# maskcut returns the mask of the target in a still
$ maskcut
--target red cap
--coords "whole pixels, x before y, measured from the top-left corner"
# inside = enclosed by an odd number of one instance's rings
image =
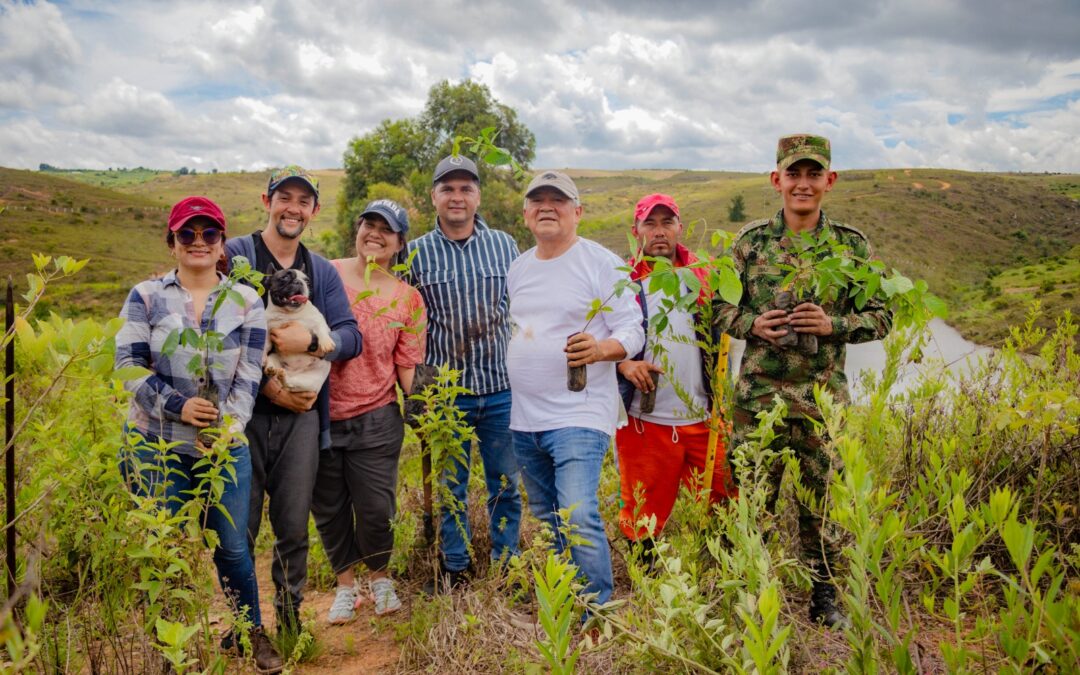
[[[185,198],[173,206],[168,219],[168,227],[169,231],[175,232],[191,219],[197,217],[204,217],[214,221],[223,231],[227,228],[224,214],[218,205],[208,198],[199,196],[193,196]]]
[[[645,220],[656,206],[664,206],[671,210],[677,218],[681,218],[679,209],[676,203],[672,197],[664,194],[657,193],[643,197],[637,204],[635,210],[635,223]]]

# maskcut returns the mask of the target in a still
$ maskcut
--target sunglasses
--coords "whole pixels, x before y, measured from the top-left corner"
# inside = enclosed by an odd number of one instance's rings
[[[220,242],[223,234],[222,229],[211,227],[199,231],[189,228],[182,228],[175,232],[176,239],[181,245],[188,246],[193,244],[200,237],[205,245],[212,246]]]

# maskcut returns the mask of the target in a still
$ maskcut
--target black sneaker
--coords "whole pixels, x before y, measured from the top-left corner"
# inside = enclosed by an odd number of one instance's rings
[[[440,567],[440,573],[435,577],[425,582],[422,588],[422,592],[429,596],[446,593],[450,591],[467,585],[471,578],[471,567],[461,570],[450,570]]]
[[[850,624],[847,618],[837,607],[835,603],[835,588],[832,583],[814,580],[809,611],[811,621],[821,624],[831,629],[846,629]]]
[[[660,565],[659,557],[656,550],[654,538],[647,537],[634,541],[630,541],[631,556],[636,557],[645,574],[649,576],[656,576]]]

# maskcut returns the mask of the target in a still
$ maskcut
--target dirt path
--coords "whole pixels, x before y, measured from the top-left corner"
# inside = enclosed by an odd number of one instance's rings
[[[305,593],[302,615],[306,618],[313,614],[316,619],[315,635],[321,649],[317,657],[296,667],[290,672],[306,675],[345,675],[355,673],[376,674],[393,672],[400,656],[399,648],[394,639],[395,626],[408,620],[410,601],[407,593],[400,594],[404,607],[396,613],[383,617],[375,617],[371,603],[364,603],[357,611],[356,619],[348,624],[333,627],[327,623],[326,616],[334,598],[334,592],[321,592],[309,588]],[[261,613],[268,631],[273,631],[275,627],[272,599],[273,595],[270,571],[270,552],[257,555],[256,566],[260,585]],[[225,609],[223,599],[219,592],[220,607],[216,607],[219,616],[224,616]],[[236,660],[233,672],[246,672]]]
[[[944,191],[951,189],[951,183],[945,181],[937,180],[939,184],[939,190]],[[912,187],[916,189],[925,189],[925,185],[920,182],[913,182]],[[910,173],[908,170],[906,173]]]

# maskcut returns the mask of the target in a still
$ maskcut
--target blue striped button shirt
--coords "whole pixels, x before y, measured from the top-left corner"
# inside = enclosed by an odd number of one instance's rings
[[[134,393],[128,420],[128,426],[170,441],[184,442],[175,452],[194,455],[199,453],[193,445],[198,429],[181,421],[181,410],[189,398],[198,396],[202,378],[189,372],[188,364],[199,351],[180,345],[168,359],[161,352],[165,339],[176,329],[193,328],[202,333],[211,329],[222,334],[222,351],[210,353],[210,366],[206,375],[218,388],[219,400],[214,401],[221,413],[232,417],[238,430],[242,430],[249,420],[261,379],[263,351],[267,333],[263,302],[254,289],[241,284],[234,286],[244,299],[244,307],[226,299],[213,319],[210,312],[220,289],[210,292],[200,321],[196,323],[191,295],[180,285],[175,270],[158,279],[141,282],[131,291],[120,313],[125,323],[116,336],[115,367],[140,366],[150,370],[151,374],[125,382],[125,388]]]
[[[506,351],[510,336],[509,306],[506,290],[506,277],[510,264],[520,253],[512,237],[505,232],[492,229],[477,215],[474,233],[463,243],[447,239],[439,226],[408,244],[409,252],[417,251],[410,268],[411,281],[420,291],[428,312],[426,363],[430,365],[448,365],[463,372],[462,385],[479,395],[503,391],[509,387],[506,365]]]

